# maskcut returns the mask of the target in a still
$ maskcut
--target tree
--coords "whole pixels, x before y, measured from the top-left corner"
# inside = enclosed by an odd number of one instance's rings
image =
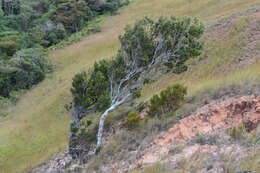
[[[45,58],[40,58],[38,48],[46,48],[59,43],[73,33],[78,31],[89,24],[87,23],[94,17],[107,12],[113,11],[123,5],[121,0],[39,0],[35,1],[7,0],[0,0],[0,95],[4,95],[5,97],[9,97],[10,93],[17,90],[29,88],[43,79],[45,75],[45,64],[43,69],[39,64],[35,64],[35,62],[43,60]],[[97,108],[104,107],[103,101],[108,103],[106,95],[104,93],[103,97],[98,97],[98,100],[102,100]],[[76,37],[81,36],[88,32],[92,32],[92,29],[86,29]],[[28,53],[26,56],[18,57],[22,52],[25,53],[25,49]],[[92,75],[99,79],[100,75]],[[71,42],[71,39],[64,42]],[[30,56],[28,52],[32,53]],[[33,49],[37,51],[32,51]]]
[[[14,57],[9,60],[4,62],[0,60],[0,96],[7,97],[9,97],[10,93],[17,90],[22,89],[27,89],[43,80],[45,77],[46,73],[48,73],[51,69],[50,63],[44,58],[45,54],[39,49],[23,49],[25,50],[18,51],[14,56]]]
[[[102,138],[105,120],[109,113],[122,104],[133,99],[133,93],[143,87],[144,81],[148,78],[152,76],[156,69],[171,68],[173,70],[184,64],[189,58],[200,55],[202,48],[202,42],[198,40],[202,34],[204,29],[202,24],[196,19],[186,18],[180,19],[175,17],[167,18],[161,17],[158,21],[154,21],[148,18],[139,21],[132,27],[126,27],[124,35],[119,37],[121,45],[117,55],[111,61],[102,61],[95,64],[94,68],[87,73],[83,73],[75,76],[73,83],[72,93],[74,98],[74,108],[80,107],[86,110],[102,110],[103,112],[100,118],[99,123],[96,148],[95,147],[94,154],[98,151],[102,144]],[[97,109],[99,104],[104,104],[101,109]],[[83,76],[80,79],[79,75]],[[78,117],[78,120],[83,117]]]
[[[4,13],[4,15],[16,15],[20,13],[20,1],[18,0],[2,0],[2,9]]]
[[[88,21],[92,16],[92,13],[86,2],[83,0],[65,0],[63,1],[57,1],[56,4],[57,8],[53,15],[52,14],[52,19],[57,23],[62,23],[66,29],[67,30],[72,33],[75,32],[79,31],[82,26],[84,22]]]

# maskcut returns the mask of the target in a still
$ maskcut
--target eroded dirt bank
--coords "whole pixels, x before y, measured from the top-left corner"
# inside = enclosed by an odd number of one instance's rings
[[[240,98],[231,98],[221,102],[215,101],[198,109],[194,114],[181,120],[166,132],[161,133],[151,146],[152,147],[147,148],[144,155],[137,163],[134,167],[141,167],[160,161],[164,156],[168,154],[170,149],[173,144],[180,144],[190,140],[197,135],[203,135],[226,129],[244,124],[244,125],[248,132],[252,131],[257,127],[260,122],[260,96],[245,96]],[[205,147],[210,150],[211,148]]]

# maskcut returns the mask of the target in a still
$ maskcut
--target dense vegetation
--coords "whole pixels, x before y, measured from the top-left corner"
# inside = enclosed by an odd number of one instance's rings
[[[184,100],[184,98],[187,93],[187,88],[179,84],[176,84],[160,92],[160,94],[156,95],[153,96],[150,100],[149,110],[148,113],[149,115],[154,117],[155,116],[159,117],[160,115],[177,110],[183,102]]]
[[[0,96],[9,98],[10,92],[20,89],[26,89],[44,79],[45,74],[50,70],[49,65],[41,49],[49,47],[58,43],[62,40],[86,26],[95,16],[109,12],[114,12],[127,1],[115,0],[56,0],[58,1],[46,0],[32,1],[28,0],[24,1],[16,0],[2,0],[0,8],[0,80]],[[18,60],[20,56],[22,58]]]
[[[100,148],[101,144],[103,131],[106,117],[120,105],[135,98],[135,97],[140,96],[139,91],[147,80],[153,79],[153,75],[162,74],[172,72],[179,73],[186,70],[185,62],[189,59],[200,55],[202,50],[202,43],[199,39],[204,30],[203,26],[197,19],[187,18],[180,18],[172,17],[168,18],[163,17],[155,21],[145,17],[143,20],[137,21],[133,27],[127,26],[124,35],[119,37],[121,47],[118,51],[117,55],[111,60],[103,60],[94,64],[94,67],[88,72],[81,72],[74,77],[71,91],[73,96],[74,102],[73,116],[74,120],[72,127],[73,131],[78,128],[80,120],[85,116],[87,112],[94,111],[103,111],[100,119],[97,137],[97,144],[95,152]],[[177,85],[163,93],[161,99],[167,99],[165,103],[160,103],[158,108],[153,104],[152,111],[158,113],[162,109],[178,107],[186,92],[186,88],[180,85]],[[166,104],[169,99],[173,99],[171,105]],[[71,151],[72,155],[76,152]],[[156,101],[161,101],[156,99],[152,99]],[[70,147],[74,149],[75,145]],[[73,135],[73,142],[75,140]]]
[[[45,55],[43,51],[39,49],[23,49],[19,51],[10,59],[2,62],[0,61],[0,96],[7,97],[9,97],[12,91],[15,91],[21,89],[26,89],[39,82],[44,79],[46,73],[50,71],[51,70],[51,66],[49,62],[44,58],[44,54]]]
[[[103,111],[108,108],[113,100],[113,93],[114,95],[118,94],[113,92],[111,88],[115,87],[119,92],[123,89],[122,95],[127,95],[123,91],[128,90],[132,95],[138,89],[142,87],[143,83],[152,76],[146,74],[151,71],[151,67],[155,66],[160,70],[160,66],[174,72],[183,70],[184,64],[189,58],[200,55],[202,48],[202,42],[198,40],[203,32],[203,25],[196,20],[193,20],[189,18],[180,19],[173,17],[171,18],[161,18],[157,21],[152,21],[151,19],[147,18],[137,22],[133,27],[126,27],[124,36],[120,36],[121,49],[119,49],[118,54],[111,60],[102,60],[94,64],[94,67],[88,72],[83,72],[79,73],[74,77],[71,89],[75,105],[87,109],[93,108],[99,111]],[[131,85],[130,88],[126,86]],[[133,73],[132,75],[127,72]]]

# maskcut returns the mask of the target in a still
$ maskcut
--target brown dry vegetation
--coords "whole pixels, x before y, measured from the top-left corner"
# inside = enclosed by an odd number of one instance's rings
[[[48,78],[25,94],[11,111],[7,120],[0,122],[0,169],[2,173],[22,172],[46,160],[51,156],[59,151],[64,149],[67,145],[69,117],[69,113],[65,111],[64,105],[70,102],[71,99],[69,91],[71,80],[75,73],[89,68],[94,62],[103,58],[108,58],[115,54],[118,47],[118,42],[117,37],[122,32],[126,24],[132,24],[136,19],[140,19],[144,16],[158,17],[162,15],[191,16],[196,16],[208,24],[213,23],[216,19],[226,17],[233,13],[251,8],[260,4],[258,0],[172,0],[134,0],[130,5],[121,11],[119,15],[106,18],[102,28],[102,32],[91,35],[79,42],[61,49],[51,52],[50,55],[56,67],[55,72],[48,77]],[[225,73],[224,77],[222,73],[217,74],[215,73],[223,68],[216,68],[222,66],[225,62],[221,61],[217,63],[214,59],[212,67],[207,68],[204,62],[212,62],[205,60],[185,74],[184,77],[168,76],[153,84],[146,87],[144,91],[144,95],[143,99],[147,99],[152,95],[160,90],[177,81],[181,81],[188,85],[190,89],[189,95],[205,90],[228,83],[237,83],[248,80],[259,81],[260,67],[259,61],[246,69],[227,75],[229,72]],[[206,49],[204,55],[213,59],[220,56],[235,58],[237,49],[233,50],[233,48],[239,48],[244,45],[237,36],[230,35],[226,40],[213,40],[205,38],[206,42]],[[220,53],[216,55],[216,51]]]

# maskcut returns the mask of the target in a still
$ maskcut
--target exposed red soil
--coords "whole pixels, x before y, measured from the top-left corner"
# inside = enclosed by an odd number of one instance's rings
[[[252,96],[245,96],[240,98],[233,98],[220,102],[215,101],[199,109],[192,115],[188,117],[181,120],[166,132],[161,133],[156,141],[146,150],[144,155],[138,162],[136,167],[142,166],[159,161],[161,156],[167,154],[172,144],[179,144],[191,139],[199,134],[206,134],[211,133],[215,131],[222,130],[237,126],[243,123],[248,131],[254,130],[260,122],[260,96],[256,97]]]

